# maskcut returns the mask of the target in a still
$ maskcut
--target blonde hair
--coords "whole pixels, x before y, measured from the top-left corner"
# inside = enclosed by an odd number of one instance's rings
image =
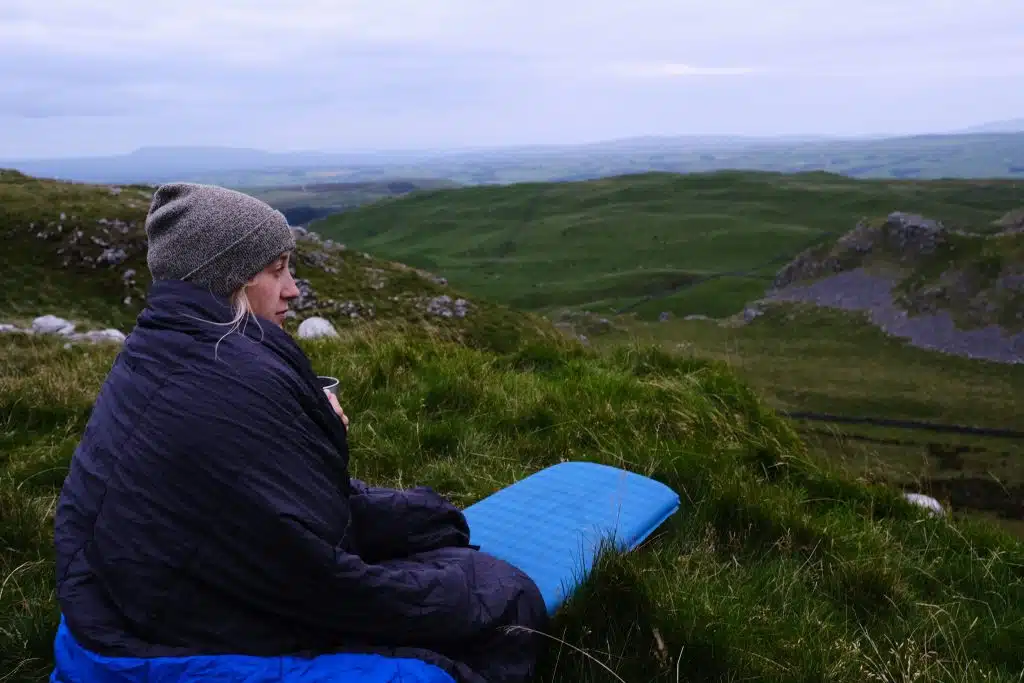
[[[206,320],[193,316],[187,316],[215,326],[228,326],[227,332],[219,338],[214,348],[216,360],[220,342],[233,332],[238,332],[244,336],[245,325],[250,317],[260,330],[260,341],[262,341],[264,333],[258,319],[252,312],[251,304],[246,293],[248,283],[239,287],[229,298],[234,317],[225,322],[218,322]]]

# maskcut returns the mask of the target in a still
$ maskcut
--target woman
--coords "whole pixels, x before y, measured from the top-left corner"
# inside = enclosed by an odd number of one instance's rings
[[[281,327],[291,299],[299,295],[288,266],[295,238],[283,215],[250,196],[218,187],[181,183],[159,187],[147,217],[148,263],[154,279],[145,307],[101,389],[62,491],[56,513],[57,592],[63,619],[56,639],[54,681],[205,680],[524,681],[532,675],[538,642],[531,631],[543,627],[546,614],[537,586],[519,570],[470,546],[467,522],[458,510],[426,487],[404,491],[371,487],[348,476],[347,419],[336,400],[323,392],[305,354]]]

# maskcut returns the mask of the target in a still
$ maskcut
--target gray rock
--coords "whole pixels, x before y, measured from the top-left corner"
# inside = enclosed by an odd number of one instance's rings
[[[327,320],[321,317],[314,316],[304,320],[299,326],[297,333],[300,338],[307,339],[323,337],[337,337],[338,333],[332,324]]]
[[[997,281],[995,285],[996,292],[1006,292],[1014,294],[1024,293],[1024,274],[1006,273],[1001,276]]]
[[[670,312],[666,311],[662,311],[659,315],[659,321],[662,322],[666,322],[670,320],[671,316]]]
[[[904,497],[907,501],[926,509],[934,516],[942,515],[944,510],[941,504],[934,498],[923,494],[915,493],[904,493]]]
[[[126,336],[119,330],[111,328],[106,329],[90,331],[83,333],[72,334],[71,337],[74,341],[81,341],[95,343],[111,342],[118,343],[122,343],[126,340]]]
[[[66,320],[53,315],[44,315],[34,319],[32,325],[32,329],[35,333],[44,334],[52,334],[69,335],[73,333],[75,328],[74,324]]]
[[[743,312],[743,318],[745,323],[749,323],[764,314],[764,311],[759,306],[753,305],[755,306],[747,306]]]
[[[911,257],[915,255],[931,253],[948,239],[948,232],[939,222],[914,214],[899,212],[893,212],[888,216],[884,227],[887,245],[905,257]]]
[[[20,328],[14,325],[10,324],[0,324],[0,333],[9,333],[20,332]]]
[[[120,248],[106,248],[97,258],[97,264],[119,265],[127,259],[127,255],[124,249]]]
[[[468,314],[468,310],[470,306],[470,302],[464,299],[460,298],[454,300],[448,295],[441,295],[430,299],[427,303],[427,312],[433,315],[448,318],[456,317],[463,318]]]
[[[317,296],[311,285],[310,281],[302,278],[296,278],[295,281],[296,286],[299,291],[299,295],[293,303],[294,310],[301,311],[310,308],[316,305],[317,301]]]

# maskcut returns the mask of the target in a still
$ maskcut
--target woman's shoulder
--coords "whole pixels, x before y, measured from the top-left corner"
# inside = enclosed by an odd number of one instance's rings
[[[278,404],[287,402],[308,391],[303,366],[308,364],[304,354],[284,330],[263,328],[220,332],[216,335],[183,333],[177,330],[141,329],[129,336],[118,364],[127,369],[133,383],[146,378],[148,384],[164,387],[166,399],[174,402],[194,400],[206,403],[208,399],[248,402],[271,398]]]

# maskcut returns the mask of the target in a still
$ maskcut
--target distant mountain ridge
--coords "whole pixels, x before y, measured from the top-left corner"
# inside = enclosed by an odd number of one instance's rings
[[[207,146],[146,147],[121,155],[71,158],[0,160],[0,168],[11,168],[32,176],[95,183],[159,183],[174,180],[189,180],[237,187],[280,186],[319,182],[362,182],[386,180],[397,177],[442,180],[463,184],[498,184],[589,179],[642,172],[696,173],[723,170],[773,171],[787,173],[819,170],[862,178],[1024,178],[1024,120],[989,123],[967,132],[877,137],[842,137],[644,136],[581,144],[516,146],[472,149],[332,152],[304,151],[273,152],[257,149]]]
[[[1024,118],[1016,118],[1002,121],[995,121],[970,127],[957,132],[964,134],[987,133],[1019,133],[1024,132]]]

